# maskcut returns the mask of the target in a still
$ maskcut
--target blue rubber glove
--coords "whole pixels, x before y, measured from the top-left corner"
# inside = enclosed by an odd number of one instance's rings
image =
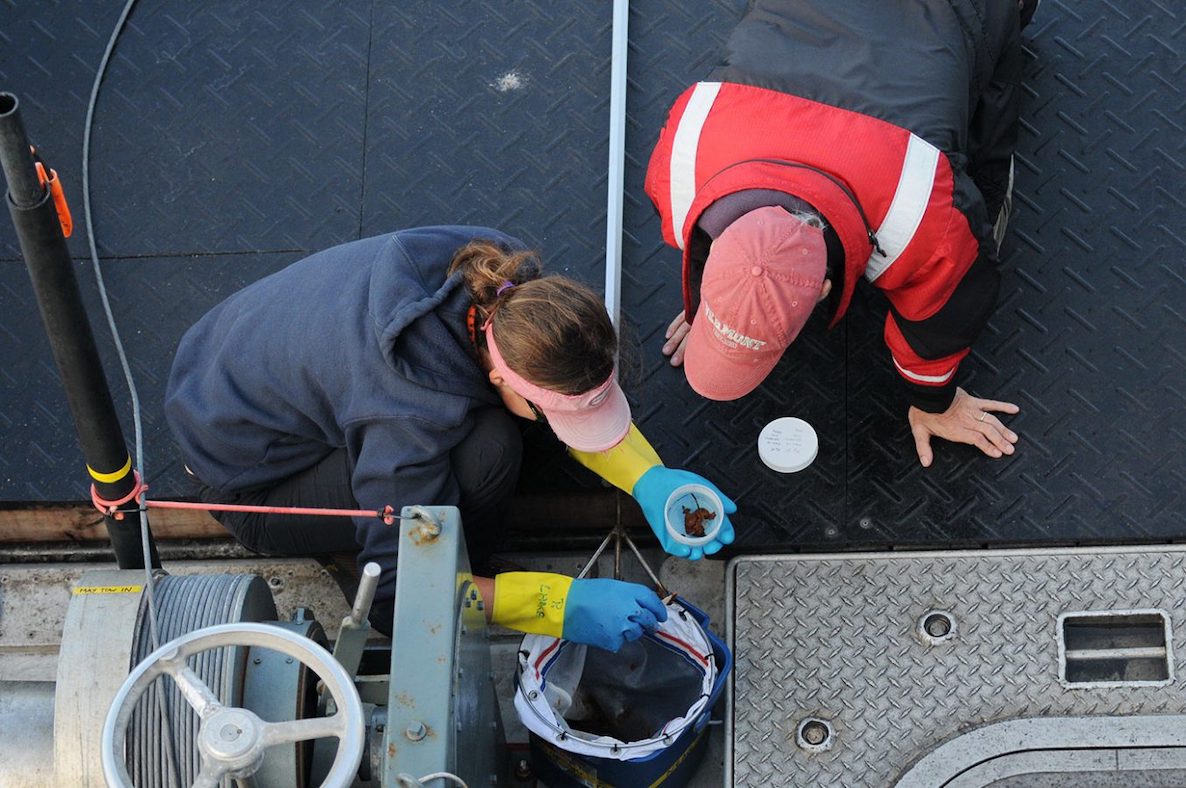
[[[716,553],[725,545],[732,543],[734,539],[734,530],[727,516],[737,511],[736,504],[709,481],[691,472],[656,465],[645,472],[635,484],[631,494],[639,504],[649,524],[665,551],[669,554],[694,560]],[[667,531],[665,523],[665,507],[669,496],[676,488],[689,483],[702,484],[712,489],[719,496],[724,507],[724,514],[717,538],[703,545],[691,546],[680,543],[671,538]]]
[[[608,579],[575,579],[569,588],[564,613],[562,637],[567,640],[617,652],[624,643],[636,640],[646,633],[655,631],[659,623],[667,619],[667,610],[655,592],[643,585]]]

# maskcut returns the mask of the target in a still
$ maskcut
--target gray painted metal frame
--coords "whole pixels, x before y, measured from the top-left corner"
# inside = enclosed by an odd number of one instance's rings
[[[404,507],[401,513],[387,725],[383,736],[383,785],[401,785],[400,780],[443,772],[454,773],[471,785],[485,785],[498,773],[498,751],[503,743],[492,677],[483,602],[473,586],[458,509],[454,507]]]

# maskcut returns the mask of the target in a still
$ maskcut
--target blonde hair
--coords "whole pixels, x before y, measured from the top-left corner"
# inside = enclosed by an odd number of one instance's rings
[[[586,285],[558,274],[541,277],[538,255],[530,251],[511,251],[491,241],[474,241],[457,251],[450,265],[449,274],[460,274],[478,312],[479,342],[484,341],[481,327],[489,320],[501,356],[514,371],[539,387],[570,395],[584,393],[603,383],[612,373],[619,340],[601,298]]]

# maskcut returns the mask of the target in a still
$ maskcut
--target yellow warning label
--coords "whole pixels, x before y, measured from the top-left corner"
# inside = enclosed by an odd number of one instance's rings
[[[75,595],[115,594],[140,593],[143,589],[143,585],[127,585],[123,586],[74,587],[71,592]]]

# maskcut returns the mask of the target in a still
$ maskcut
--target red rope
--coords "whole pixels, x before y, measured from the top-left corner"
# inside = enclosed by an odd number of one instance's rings
[[[122,513],[118,511],[118,507],[140,497],[148,487],[143,483],[139,473],[133,470],[135,484],[132,490],[124,497],[114,501],[105,499],[100,496],[95,484],[91,484],[91,497],[93,505],[102,513],[118,520],[124,519]]]
[[[385,506],[383,510],[341,509],[301,507],[286,507],[251,505],[200,503],[173,501],[148,500],[144,502],[148,508],[172,509],[195,509],[213,511],[250,512],[293,515],[371,517],[382,519],[387,526],[393,524],[396,518],[392,506]]]
[[[91,486],[92,503],[103,514],[122,521],[125,512],[135,510],[122,510],[118,508],[136,498],[147,508],[240,512],[288,515],[370,517],[381,519],[386,525],[392,525],[396,518],[393,508],[389,505],[380,510],[346,509],[302,507],[290,507],[149,500],[142,497],[149,487],[142,482],[139,474],[134,472],[136,484],[131,492],[123,498],[113,501],[104,499],[99,495],[95,485]]]

